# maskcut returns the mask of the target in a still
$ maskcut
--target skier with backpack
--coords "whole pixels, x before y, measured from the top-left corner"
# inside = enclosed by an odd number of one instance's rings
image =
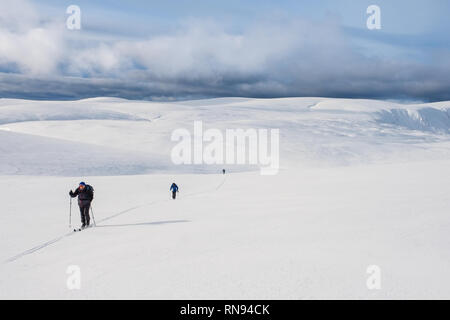
[[[89,208],[90,210],[91,204],[94,197],[94,191],[93,187],[89,185],[84,182],[80,182],[78,188],[73,192],[71,189],[69,193],[70,197],[74,198],[78,196],[78,203],[80,210],[81,217],[82,229],[89,227],[90,221]]]
[[[177,190],[179,189],[175,182],[173,182],[170,188],[170,191],[172,191],[172,199],[176,199],[176,193],[180,191]]]

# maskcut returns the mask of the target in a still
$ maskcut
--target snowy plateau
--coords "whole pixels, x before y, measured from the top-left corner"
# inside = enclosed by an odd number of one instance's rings
[[[132,101],[114,98],[94,98],[76,101],[37,101],[0,99],[0,189],[2,204],[0,211],[0,298],[7,299],[320,299],[450,299],[450,102],[407,104],[389,101],[319,98],[254,99],[230,98],[168,102]],[[261,175],[259,168],[252,165],[176,165],[170,156],[175,144],[171,139],[172,131],[182,128],[192,130],[195,121],[201,121],[205,129],[279,129],[279,171],[273,175]],[[69,190],[76,188],[80,181],[85,181],[96,189],[92,208],[97,226],[75,233],[69,228]],[[79,227],[80,217],[75,200],[72,204],[71,225]],[[171,200],[169,188],[173,181],[180,187],[179,198]],[[377,286],[370,285],[374,275],[370,270],[377,270]],[[74,276],[76,272],[78,287],[69,285]]]

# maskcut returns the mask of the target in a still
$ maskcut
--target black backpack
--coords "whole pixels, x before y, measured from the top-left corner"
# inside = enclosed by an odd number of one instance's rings
[[[86,192],[90,193],[92,196],[92,200],[94,197],[94,188],[90,185],[86,185]]]

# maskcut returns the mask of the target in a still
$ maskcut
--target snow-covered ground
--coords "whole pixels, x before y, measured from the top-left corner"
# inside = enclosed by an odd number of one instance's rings
[[[321,298],[450,298],[450,195],[450,102],[407,105],[383,101],[313,98],[257,99],[230,98],[166,103],[133,101],[108,98],[98,98],[78,101],[56,102],[0,99],[0,192],[2,196],[0,247],[0,298],[140,298],[171,299],[243,298],[298,299]],[[262,176],[256,168],[249,166],[227,166],[229,173],[221,175],[217,166],[177,166],[171,163],[170,153],[175,143],[169,139],[176,128],[193,129],[193,123],[199,119],[206,128],[280,128],[280,172],[273,176]],[[94,211],[97,227],[78,233],[69,231],[69,192],[82,179],[95,187]],[[81,290],[68,290],[66,269],[72,265],[80,266]],[[380,266],[381,290],[369,290],[365,282],[371,276],[366,271],[370,265]],[[175,201],[170,199],[168,189],[173,180],[180,186],[180,198]],[[74,201],[71,222],[78,224],[79,215]]]

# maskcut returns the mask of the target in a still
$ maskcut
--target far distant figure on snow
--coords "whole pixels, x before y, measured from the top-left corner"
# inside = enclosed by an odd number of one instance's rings
[[[176,193],[180,191],[177,190],[179,189],[175,182],[173,182],[170,188],[170,191],[172,191],[172,199],[176,199]]]
[[[222,172],[224,175],[226,171],[224,170],[226,169],[222,169]]]

